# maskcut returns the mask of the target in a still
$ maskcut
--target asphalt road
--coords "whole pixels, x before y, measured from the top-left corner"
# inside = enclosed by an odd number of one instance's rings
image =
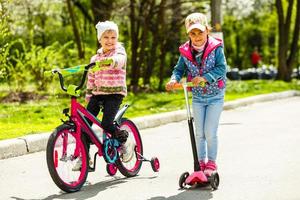
[[[219,151],[218,160],[220,179],[220,185],[218,190],[212,192],[209,187],[203,188],[195,188],[184,190],[179,190],[178,179],[181,174],[186,171],[192,172],[193,164],[187,125],[186,121],[164,125],[156,128],[147,129],[141,131],[144,147],[144,152],[146,157],[158,156],[161,164],[161,170],[157,173],[153,172],[149,163],[144,163],[138,177],[125,178],[118,172],[115,177],[108,176],[105,169],[105,164],[102,158],[97,159],[97,171],[89,174],[87,183],[80,192],[68,194],[63,192],[52,182],[46,166],[45,152],[40,152],[23,156],[0,160],[0,199],[32,200],[43,199],[72,199],[81,200],[86,199],[125,200],[164,200],[195,199],[207,200],[211,199],[222,200],[300,200],[300,147],[300,116],[300,96],[276,101],[260,103],[223,112],[219,129]]]

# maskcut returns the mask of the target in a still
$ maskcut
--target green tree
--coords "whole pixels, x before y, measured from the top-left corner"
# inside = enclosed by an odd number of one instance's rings
[[[278,15],[278,29],[279,33],[278,44],[279,42],[278,49],[278,74],[277,79],[282,80],[289,82],[291,81],[291,77],[293,66],[296,60],[297,52],[299,48],[299,42],[300,20],[300,0],[296,0],[296,5],[294,4],[294,0],[287,0],[288,5],[286,9],[284,9],[284,3],[280,0],[276,0],[276,7]],[[294,28],[292,33],[291,27],[294,20]],[[296,16],[293,21],[292,16]],[[283,11],[286,10],[286,13]]]
[[[72,44],[72,42],[66,43],[65,45],[61,45],[57,42],[44,48],[42,46],[32,45],[25,53],[25,59],[22,61],[25,65],[26,69],[31,75],[31,79],[30,81],[34,82],[38,91],[47,91],[48,86],[51,82],[51,77],[44,76],[44,72],[51,69],[56,68],[61,68],[65,67],[64,59],[68,56],[68,49]]]
[[[251,67],[250,59],[250,55],[254,48],[257,47],[264,63],[268,65],[276,65],[275,60],[277,48],[276,43],[276,32],[277,28],[276,23],[277,23],[274,5],[270,0],[259,0],[261,1],[251,0],[246,1],[240,0],[228,0],[223,4],[224,8],[224,17],[222,29],[224,34],[225,47],[225,51],[228,63],[232,67],[236,67],[240,69],[243,69]]]
[[[78,52],[78,56],[80,59],[84,58],[84,50],[82,46],[82,41],[78,27],[76,22],[77,22],[73,8],[73,4],[72,4],[71,0],[66,0],[67,6],[71,21],[72,26],[75,39],[75,41],[77,45]]]
[[[6,80],[7,74],[7,69],[8,67],[6,62],[7,50],[9,43],[11,35],[11,32],[9,28],[8,22],[9,18],[9,14],[6,8],[6,2],[1,0],[0,3],[0,83]]]

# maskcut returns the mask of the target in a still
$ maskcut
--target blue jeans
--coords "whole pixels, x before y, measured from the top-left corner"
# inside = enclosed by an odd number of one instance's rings
[[[223,109],[224,100],[224,96],[225,90],[223,91],[216,95],[217,96],[209,97],[193,96],[192,101],[193,113],[195,128],[195,135],[198,154],[199,160],[206,160],[207,157],[209,160],[216,161],[218,148],[218,140],[217,133],[219,122],[220,116]]]

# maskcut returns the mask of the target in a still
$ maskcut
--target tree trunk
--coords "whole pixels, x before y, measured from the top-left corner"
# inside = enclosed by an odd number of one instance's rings
[[[168,40],[167,42],[168,46],[168,51],[170,54],[170,66],[168,70],[166,70],[167,76],[170,77],[170,75],[173,69],[173,65],[174,67],[176,65],[179,53],[178,48],[180,45],[180,36],[178,33],[182,26],[182,19],[183,21],[181,5],[181,0],[174,0],[172,6],[171,4],[172,13],[172,17],[170,30]]]
[[[239,70],[242,70],[243,69],[242,62],[240,54],[241,52],[240,37],[239,27],[236,27],[236,25],[234,25],[234,30],[236,30],[235,42],[236,44],[236,53],[234,61],[235,65],[237,66]],[[237,21],[236,23],[238,23]]]
[[[289,50],[289,38],[291,23],[291,18],[293,9],[294,1],[295,0],[289,0],[288,3],[288,7],[287,11],[286,18],[284,18],[284,11],[283,6],[281,0],[276,0],[276,6],[278,17],[279,42],[278,47],[278,70],[277,79],[287,81],[285,82],[290,82],[291,80],[292,67],[296,57],[296,53],[298,49],[298,47],[300,20],[299,8],[300,4],[299,5],[300,0],[297,0],[297,10],[298,12],[296,14],[295,25],[291,43],[291,47]],[[290,53],[289,55],[287,54]]]
[[[78,56],[80,59],[84,58],[84,51],[82,47],[82,44],[78,28],[77,29],[76,21],[73,9],[71,3],[71,1],[70,0],[66,0],[68,11],[70,15],[71,21],[72,26],[74,35],[75,37],[75,41],[77,45],[78,51]]]
[[[289,75],[293,74],[292,73],[292,69],[294,64],[295,64],[296,60],[299,47],[298,45],[299,41],[300,23],[300,0],[297,0],[297,6],[296,10],[297,10],[296,14],[296,18],[295,23],[293,35],[292,42],[290,49],[290,54],[287,60],[287,66]]]
[[[45,30],[46,22],[46,16],[42,14],[40,17],[42,30]],[[43,31],[42,34],[41,39],[42,37],[42,47],[45,48],[46,48],[47,43],[45,31]]]
[[[167,31],[165,20],[164,14],[165,15],[166,0],[161,0],[158,16],[158,20],[160,21],[160,28],[159,33],[160,31],[160,38],[159,42],[160,44],[160,58],[159,77],[159,81],[158,90],[161,91],[162,91],[163,87],[164,69],[165,64],[166,48],[167,34],[165,34]]]
[[[110,20],[113,7],[114,2],[110,0],[91,0],[91,7],[94,17],[94,25],[95,25],[100,21]]]
[[[156,56],[156,50],[158,43],[156,37],[157,39],[157,30],[158,24],[155,22],[151,21],[151,20],[155,14],[154,11],[155,4],[155,0],[151,0],[151,1],[149,4],[149,11],[147,16],[145,20],[145,22],[147,25],[147,33],[149,29],[150,30],[152,35],[152,44],[150,50],[150,51],[145,52],[148,53],[146,59],[147,59],[146,64],[144,67],[143,80],[143,85],[147,87],[150,87],[150,77],[152,76],[152,72],[155,64]],[[149,40],[148,37],[146,37],[147,41]]]
[[[103,21],[110,20],[114,2],[109,0],[91,0],[91,7],[94,18],[94,22],[93,20],[94,26],[100,21]],[[100,45],[97,38],[97,34],[95,34],[96,42],[97,40],[96,45],[98,49]]]
[[[214,32],[221,32],[221,6],[222,0],[211,0],[211,19],[212,23],[211,24]]]
[[[92,23],[93,21],[93,20],[88,11],[90,11],[82,4],[83,3],[79,1],[81,0],[72,0],[72,1],[74,5],[75,6],[79,9],[84,16],[86,20],[87,18],[88,22]]]
[[[152,16],[153,18],[153,9],[155,2],[154,0],[149,0],[143,2],[140,7],[140,12],[139,16],[141,17],[142,24],[143,24],[142,28],[142,32],[140,40],[140,45],[138,55],[138,65],[140,70],[139,71],[139,76],[142,74],[144,74],[146,70],[145,57],[147,57],[146,54],[147,44],[149,40],[148,35],[149,37],[149,28],[151,21]]]
[[[135,14],[135,7],[136,1],[134,0],[130,0],[130,16],[129,14],[130,20],[130,31],[132,47],[131,48],[132,53],[131,58],[131,73],[130,75],[131,79],[130,86],[134,94],[135,93],[136,93],[138,89],[138,84],[139,72],[137,62],[137,55],[139,43],[138,35],[139,27],[139,21],[138,23]]]

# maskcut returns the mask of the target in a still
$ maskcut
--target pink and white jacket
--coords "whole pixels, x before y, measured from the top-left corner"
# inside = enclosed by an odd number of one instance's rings
[[[127,57],[125,49],[120,43],[117,43],[116,48],[108,52],[104,53],[101,47],[98,51],[96,55],[91,58],[91,62],[96,62],[94,61],[102,60],[105,58],[112,58],[113,62],[107,69],[105,69],[93,72],[91,69],[88,73],[87,90],[86,99],[88,100],[93,95],[97,95],[120,94],[124,96],[128,95],[127,94],[126,79],[126,63]]]

